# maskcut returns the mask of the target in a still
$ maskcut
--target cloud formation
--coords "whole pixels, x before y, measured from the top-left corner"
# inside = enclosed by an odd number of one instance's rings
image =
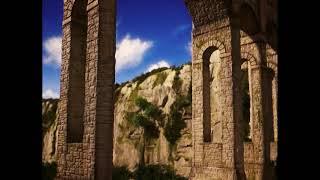
[[[44,49],[45,53],[44,57],[43,58],[43,63],[46,64],[50,64],[55,66],[60,67],[61,63],[61,58],[62,48],[61,43],[62,45],[62,40],[61,36],[54,36],[45,40],[45,41],[43,44]]]
[[[60,97],[60,95],[56,92],[51,89],[48,89],[44,91],[42,95],[43,100],[44,99],[48,99],[51,98],[56,99]]]
[[[149,65],[149,66],[146,72],[149,72],[155,69],[157,69],[163,67],[168,67],[169,68],[170,67],[169,63],[165,60],[162,60],[157,63]]]
[[[127,35],[117,44],[116,55],[115,53],[116,61],[116,70],[117,72],[121,70],[130,68],[135,67],[141,63],[144,55],[153,45],[153,41],[144,41],[139,38],[134,39],[129,36],[131,35]]]
[[[192,45],[191,41],[189,42],[188,43],[185,47],[188,52],[188,54],[189,52],[191,56],[192,54]]]

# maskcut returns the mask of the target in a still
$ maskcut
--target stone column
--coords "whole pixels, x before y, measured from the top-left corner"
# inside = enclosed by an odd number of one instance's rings
[[[262,70],[260,66],[259,65],[251,68],[252,84],[253,95],[252,104],[253,115],[252,124],[253,125],[252,132],[252,141],[254,146],[254,150],[255,172],[255,179],[260,180],[262,180],[264,160],[264,156],[263,153],[264,149],[264,145],[263,118],[263,113],[262,92],[262,87],[261,83],[262,75]]]
[[[196,167],[200,167],[202,166],[203,154],[203,124],[202,120],[203,112],[202,108],[203,106],[202,86],[201,82],[202,78],[202,62],[200,61],[193,61],[192,64],[192,127],[194,155],[193,160],[193,166]]]
[[[253,116],[252,123],[253,125],[252,140],[254,148],[255,173],[255,180],[263,180],[268,179],[268,173],[267,164],[270,158],[270,138],[268,138],[267,130],[268,126],[268,121],[272,121],[270,118],[270,114],[268,114],[270,110],[268,106],[269,102],[266,91],[266,86],[269,86],[267,82],[268,76],[268,70],[266,67],[265,43],[261,42],[256,42],[255,44],[258,48],[259,53],[258,53],[258,65],[251,68],[251,73],[252,79],[252,104]]]
[[[61,66],[60,87],[60,101],[59,114],[57,126],[57,160],[57,178],[65,176],[65,169],[67,149],[66,146],[67,136],[66,138],[67,130],[67,98],[68,90],[67,86],[68,82],[68,61],[70,58],[70,45],[71,41],[70,32],[70,24],[68,24],[63,26],[62,45],[62,62]]]
[[[275,74],[272,83],[272,91],[273,107],[273,120],[274,136],[274,142],[278,142],[278,112],[277,114],[278,108],[278,102],[277,104],[278,96],[278,76],[277,67],[275,70]]]
[[[58,170],[57,179],[83,179],[112,180],[112,162],[113,132],[114,104],[113,95],[115,71],[115,36],[116,0],[78,0],[74,1],[70,0],[64,0],[64,6],[63,31],[62,53],[61,84],[61,88],[60,92],[61,96],[60,114],[58,124],[58,139],[57,152]],[[74,27],[72,24],[72,11],[75,10],[75,13],[79,13],[79,8],[74,8],[76,2],[78,7],[80,2],[81,12],[80,20],[85,20],[87,28],[87,37],[79,36],[86,39],[85,61],[81,59],[81,63],[85,63],[85,76],[82,83],[84,83],[84,114],[83,127],[83,140],[75,143],[67,143],[67,119],[70,114],[70,110],[68,107],[70,103],[70,92],[74,96],[78,93],[70,91],[71,74],[77,65],[71,66],[69,61],[72,61],[71,52],[72,48],[78,49],[77,46],[72,44],[71,39],[75,35],[71,33]]]
[[[232,74],[233,106],[233,112],[234,134],[234,154],[236,173],[237,179],[241,180],[246,178],[244,170],[244,156],[243,133],[243,126],[242,105],[242,101],[241,80],[241,65],[240,42],[240,19],[234,16],[231,20],[231,42],[232,50],[231,48],[232,62]]]
[[[115,41],[116,9],[116,0],[96,0],[87,6],[88,12],[88,20],[89,24],[88,31],[88,53],[87,58],[90,62],[88,68],[88,82],[89,80],[88,88],[89,114],[89,119],[94,119],[94,124],[95,130],[94,137],[95,141],[94,146],[90,146],[88,150],[95,149],[94,174],[96,180],[112,180],[112,168],[113,146],[113,132],[114,110],[114,102],[113,98],[115,74]]]

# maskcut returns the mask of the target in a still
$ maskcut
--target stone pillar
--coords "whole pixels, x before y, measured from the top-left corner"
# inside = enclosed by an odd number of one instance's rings
[[[193,160],[193,166],[196,167],[200,167],[202,166],[203,148],[202,144],[203,142],[203,128],[202,115],[202,110],[203,109],[199,108],[203,106],[202,91],[201,81],[202,79],[201,74],[202,76],[202,63],[193,61],[192,64],[192,127],[194,155]]]
[[[193,131],[193,145],[194,149],[193,168],[193,172],[195,175],[195,179],[200,179],[204,177],[227,179],[233,180],[244,177],[243,164],[243,145],[239,135],[241,127],[238,122],[240,122],[242,117],[241,105],[241,92],[239,88],[240,82],[240,58],[239,29],[233,29],[229,18],[226,18],[205,34],[202,34],[201,27],[193,31],[193,49],[192,72],[192,103],[193,119],[192,123]],[[219,117],[222,124],[222,139],[220,143],[212,142],[204,142],[203,122],[204,118],[204,109],[210,107],[205,107],[203,100],[205,96],[203,78],[204,65],[203,61],[209,57],[205,58],[208,54],[210,55],[216,50],[220,51],[220,63],[221,71],[219,77],[219,112]]]
[[[255,171],[255,179],[258,180],[262,180],[264,162],[264,146],[265,146],[264,142],[263,121],[263,115],[262,88],[262,84],[261,86],[262,78],[262,70],[260,66],[259,65],[257,66],[252,68],[251,70],[252,82],[253,80],[252,87],[253,92],[252,107],[253,113],[252,126],[253,124],[252,133],[252,142],[254,146],[254,151]]]
[[[240,41],[240,19],[234,16],[231,20],[231,43],[232,49],[231,53],[232,57],[232,75],[233,105],[233,112],[234,134],[234,154],[235,164],[237,179],[241,180],[246,178],[244,170],[244,151],[243,138],[244,128],[242,110],[242,101],[241,80],[241,64]]]
[[[97,62],[96,97],[96,142],[95,146],[96,152],[95,159],[96,162],[95,166],[96,170],[95,174],[97,180],[111,180],[112,178],[113,143],[114,100],[113,100],[115,77],[115,46],[116,42],[115,38],[116,36],[115,32],[116,20],[116,0],[99,0],[99,16],[98,39],[98,56]]]
[[[269,77],[268,77],[270,72],[266,66],[266,46],[264,42],[255,42],[255,44],[258,48],[258,65],[251,68],[252,84],[252,112],[253,116],[252,123],[253,124],[252,141],[254,148],[255,175],[255,180],[263,180],[268,179],[269,171],[268,164],[270,160],[270,139],[269,135],[270,127],[270,122],[274,120],[272,120],[272,115],[270,115],[270,109],[272,112],[272,106],[269,99],[271,98],[266,91],[270,83],[267,82]]]
[[[277,101],[278,99],[278,72],[276,67],[274,77],[272,81],[272,91],[273,107],[273,120],[274,136],[274,142],[278,142],[278,105]]]
[[[116,0],[64,0],[64,7],[63,30],[61,77],[61,88],[60,92],[61,96],[60,116],[58,122],[58,139],[57,152],[58,170],[57,179],[61,179],[112,180],[112,159],[113,137],[113,121],[114,115],[113,111],[114,107],[113,93],[115,73],[115,36]],[[82,15],[78,17],[86,19],[81,23],[87,26],[87,36],[80,38],[85,38],[86,46],[84,62],[85,73],[83,81],[78,83],[84,83],[84,108],[83,119],[79,120],[83,125],[83,137],[81,142],[67,142],[68,132],[68,117],[70,113],[70,97],[75,95],[76,92],[70,90],[70,81],[73,79],[72,74],[74,67],[69,64],[73,61],[71,56],[73,48],[78,49],[73,45],[71,40],[74,36],[72,28],[76,28],[72,24],[72,12],[77,13],[81,9]],[[81,3],[81,8],[76,8]]]

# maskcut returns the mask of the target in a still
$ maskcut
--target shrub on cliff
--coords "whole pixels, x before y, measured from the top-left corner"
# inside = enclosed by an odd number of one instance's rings
[[[57,170],[57,166],[56,162],[51,162],[53,163],[43,163],[42,166],[42,178],[46,180],[53,180],[56,176]]]
[[[156,165],[149,165],[143,166],[145,165],[139,165],[136,171],[134,172],[135,180],[151,180],[149,179],[156,180],[187,180],[187,178],[177,175],[171,167],[167,165],[162,165],[158,164]]]

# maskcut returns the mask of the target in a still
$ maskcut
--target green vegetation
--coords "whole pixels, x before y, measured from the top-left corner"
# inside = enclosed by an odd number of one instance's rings
[[[46,180],[53,180],[56,176],[57,170],[57,166],[56,162],[51,162],[53,163],[43,163],[42,166],[42,178]]]
[[[130,101],[134,102],[138,97],[138,92],[140,89],[141,88],[137,86],[135,89],[133,89],[130,95],[129,100]]]
[[[133,114],[129,120],[129,122],[135,126],[136,127],[142,127],[144,129],[144,133],[145,137],[149,139],[154,138],[158,138],[159,136],[159,129],[157,128],[155,123],[147,118],[145,115],[138,113],[137,114]]]
[[[149,102],[145,99],[141,97],[136,97],[134,101],[135,105],[139,107],[139,110],[136,112],[127,112],[126,116],[128,121],[129,122],[136,127],[141,127],[144,129],[145,137],[149,139],[154,138],[158,138],[159,136],[159,130],[156,124],[156,121],[160,126],[163,124],[163,120],[164,116],[162,110],[161,110],[156,106]]]
[[[191,105],[192,99],[192,87],[190,83],[189,90],[187,96],[182,96],[177,94],[177,96],[176,101],[172,104],[170,108],[171,110],[169,116],[168,121],[164,129],[164,135],[167,140],[169,143],[169,147],[170,153],[169,160],[173,160],[171,154],[176,144],[176,143],[182,135],[181,130],[185,128],[186,124],[182,118],[182,115],[183,109]]]
[[[140,141],[141,145],[139,149],[141,153],[140,162],[144,163],[144,154],[146,146],[149,142],[153,139],[159,138],[160,131],[158,125],[161,126],[163,123],[164,115],[162,111],[156,106],[149,102],[145,99],[141,97],[137,96],[134,101],[135,105],[139,107],[139,110],[134,112],[127,112],[126,115],[126,119],[127,119],[129,123],[136,127],[142,127],[143,129],[143,137]]]
[[[180,92],[182,84],[183,83],[179,76],[180,72],[179,70],[177,71],[176,72],[174,79],[172,88],[173,88],[177,95],[179,92]]]
[[[174,65],[170,67],[171,69],[177,71],[178,72],[182,69],[184,65],[176,66]]]
[[[176,100],[171,106],[171,110],[169,116],[168,121],[164,129],[164,135],[170,144],[170,145],[174,145],[176,142],[181,136],[180,130],[181,131],[184,127],[185,129],[186,125],[184,121],[182,119],[182,112],[183,108],[189,106],[191,103],[188,98],[187,96],[178,96]]]
[[[135,82],[137,82],[137,86],[141,83],[148,77],[152,75],[165,70],[169,68],[165,67],[162,67],[162,68],[155,69],[149,72],[141,74],[141,75],[137,77],[132,80],[133,84]]]
[[[162,165],[158,164],[159,165],[145,165],[147,166],[142,165],[138,166],[137,170],[134,173],[135,179],[138,180],[148,180],[152,179],[155,180],[187,180],[187,178],[177,175],[171,167],[166,165]]]
[[[128,180],[133,177],[133,173],[129,171],[127,167],[123,166],[119,166],[121,167],[113,167],[112,174],[112,179],[115,180]]]
[[[160,84],[161,86],[166,79],[168,75],[166,72],[160,72],[159,74],[158,72],[156,79],[153,84],[153,88]]]
[[[177,175],[171,167],[166,165],[162,165],[158,164],[160,165],[139,165],[135,171],[134,172],[130,172],[127,167],[123,166],[119,167],[115,167],[113,168],[112,179],[117,180],[127,180],[131,179],[138,180],[152,180],[150,179],[157,180],[187,180],[187,178]]]

